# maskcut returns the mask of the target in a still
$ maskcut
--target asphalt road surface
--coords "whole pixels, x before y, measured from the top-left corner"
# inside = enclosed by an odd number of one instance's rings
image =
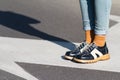
[[[80,42],[84,40],[84,32],[83,30],[81,16],[79,4],[79,0],[0,0],[0,37],[18,38],[21,39],[41,40],[55,41],[66,42]],[[80,68],[64,67],[57,66],[51,65],[36,64],[28,63],[16,62],[16,64],[20,66],[22,68],[27,72],[35,77],[39,80],[120,80],[120,74],[119,72],[115,72],[96,70],[84,69]],[[25,79],[16,75],[11,73],[6,71],[1,69],[0,72],[0,80],[25,80]],[[114,0],[113,3],[111,14],[112,15],[120,16],[120,1],[118,0]],[[118,22],[111,20],[110,21],[110,27]]]

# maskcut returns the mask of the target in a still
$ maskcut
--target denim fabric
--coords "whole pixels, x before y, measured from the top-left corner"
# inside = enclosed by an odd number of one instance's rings
[[[112,1],[110,0],[80,0],[81,13],[82,13],[83,26],[84,30],[94,30],[95,32],[95,34],[106,34],[108,30],[109,26],[109,18],[111,9],[111,5]]]

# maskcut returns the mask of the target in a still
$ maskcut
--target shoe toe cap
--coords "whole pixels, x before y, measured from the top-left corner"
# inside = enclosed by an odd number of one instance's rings
[[[79,54],[81,55],[76,55],[75,59],[76,58],[82,60],[90,60],[94,58],[89,54]]]

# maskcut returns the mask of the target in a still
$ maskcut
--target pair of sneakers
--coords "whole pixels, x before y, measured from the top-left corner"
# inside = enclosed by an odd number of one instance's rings
[[[73,61],[81,63],[94,63],[94,62],[106,60],[110,58],[110,55],[108,53],[108,49],[106,43],[105,44],[103,47],[99,47],[95,45],[97,44],[93,43],[89,44],[85,42],[81,42],[83,43],[79,43],[81,44],[75,49],[71,51],[66,52],[66,54],[64,56],[65,59],[73,60]]]

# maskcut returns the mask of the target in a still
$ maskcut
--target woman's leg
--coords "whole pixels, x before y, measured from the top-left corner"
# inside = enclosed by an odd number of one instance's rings
[[[83,27],[85,31],[85,38],[86,42],[84,42],[80,43],[79,47],[72,51],[70,51],[66,52],[65,56],[63,57],[66,59],[72,60],[75,56],[76,54],[77,56],[77,54],[82,52],[84,47],[91,43],[93,39],[94,31],[93,30],[95,25],[94,21],[95,23],[95,20],[94,13],[95,15],[94,10],[94,2],[93,1],[95,0],[80,0],[80,4],[82,16],[83,23]]]
[[[111,0],[95,0],[95,30],[94,28],[95,33],[95,37],[94,42],[95,42],[97,46],[104,46],[106,39],[105,41],[106,36],[109,26],[109,19],[111,7]]]
[[[83,23],[83,27],[85,31],[85,39],[87,43],[91,43],[93,39],[94,35],[94,31],[93,31],[95,24],[95,15],[94,17],[95,13],[94,4],[94,0],[80,0],[80,5],[82,16]]]

